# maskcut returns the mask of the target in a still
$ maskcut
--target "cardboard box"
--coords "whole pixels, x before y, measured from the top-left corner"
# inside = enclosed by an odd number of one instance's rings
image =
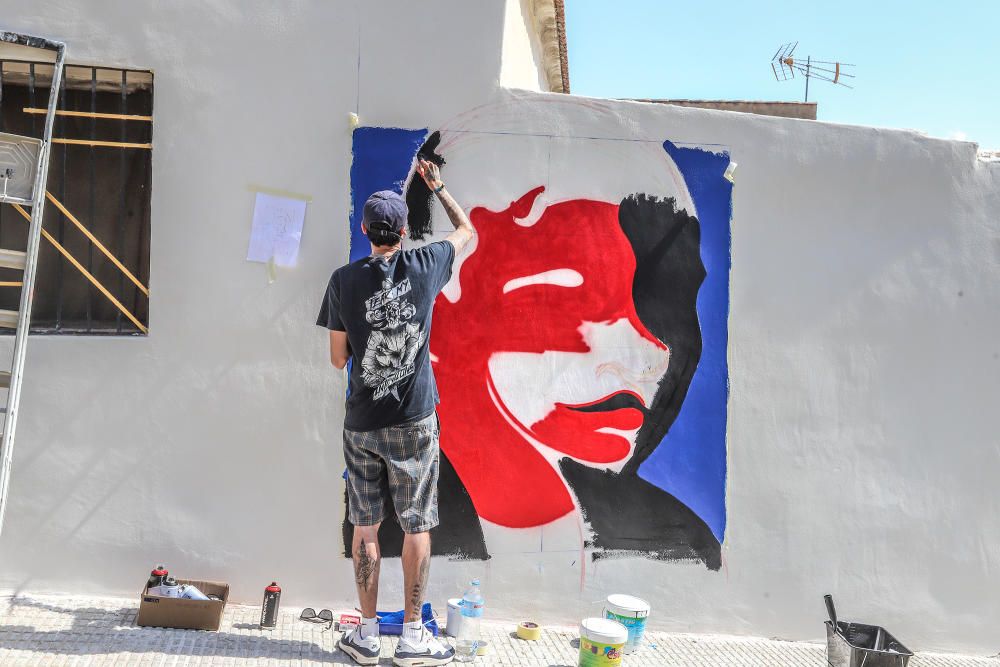
[[[217,631],[220,626],[224,609],[229,593],[229,585],[225,583],[182,579],[177,579],[178,583],[193,585],[206,595],[218,595],[222,600],[193,600],[181,598],[173,598],[150,595],[145,587],[140,599],[140,605],[136,621],[138,626],[146,626]]]

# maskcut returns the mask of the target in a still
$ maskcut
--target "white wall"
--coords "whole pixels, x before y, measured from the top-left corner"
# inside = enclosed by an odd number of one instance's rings
[[[168,563],[174,572],[232,581],[236,600],[255,601],[273,577],[283,582],[291,602],[348,599],[351,567],[341,556],[343,383],[328,363],[326,337],[313,323],[331,271],[347,259],[348,174],[351,160],[349,112],[377,115],[382,123],[439,122],[482,101],[497,87],[503,3],[435,2],[433,7],[407,2],[246,2],[99,2],[4,0],[0,5],[2,27],[65,40],[70,62],[153,69],[155,75],[152,207],[150,336],[144,338],[42,337],[30,340],[6,527],[0,540],[0,579],[5,589],[133,594],[153,561]],[[280,271],[271,285],[264,266],[245,262],[253,196],[250,183],[312,194],[298,268]],[[438,592],[455,588],[442,577]]]
[[[353,604],[350,564],[341,557],[343,383],[326,362],[325,335],[311,324],[330,270],[345,260],[351,110],[372,126],[434,127],[487,101],[536,114],[551,96],[497,92],[504,6],[451,0],[431,13],[411,2],[291,3],[279,11],[269,2],[138,3],[2,0],[3,26],[65,39],[73,62],[148,67],[155,71],[150,336],[141,339],[39,337],[30,343],[7,523],[0,544],[0,586],[16,591],[134,594],[156,561],[181,574],[230,581],[236,600],[254,602],[271,578],[284,584],[287,604]],[[884,624],[909,647],[996,651],[1000,611],[991,582],[1000,564],[997,480],[1000,476],[1000,416],[994,406],[1000,385],[1000,165],[976,162],[974,144],[930,139],[913,133],[616,101],[592,106],[612,115],[604,136],[724,145],[736,161],[731,275],[728,518],[723,570],[640,559],[598,561],[513,549],[484,563],[435,560],[429,596],[439,605],[471,575],[483,575],[492,615],[574,622],[608,592],[632,591],[652,601],[657,627],[796,638],[820,637],[823,593],[836,593],[844,617]],[[269,285],[264,267],[244,262],[252,201],[251,182],[312,194],[299,264]],[[591,120],[588,103],[543,119],[572,133]],[[384,597],[400,598],[399,564],[383,566]],[[430,49],[434,75],[410,68]]]
[[[537,91],[545,91],[549,90],[542,61],[542,50],[536,29],[531,0],[506,0],[505,7],[501,59],[500,86]]]

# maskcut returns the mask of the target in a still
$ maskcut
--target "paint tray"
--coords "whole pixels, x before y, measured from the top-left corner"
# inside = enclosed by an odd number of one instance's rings
[[[379,619],[379,629],[381,634],[398,636],[402,634],[404,610],[393,612],[385,612],[377,611],[376,613]],[[438,636],[440,631],[433,613],[430,603],[424,603],[421,611],[423,624],[434,636]]]
[[[835,630],[832,621],[826,621],[827,639],[827,658],[829,667],[906,667],[913,654],[887,631],[879,626],[875,626],[848,622],[837,622]]]
[[[0,133],[0,202],[31,205],[33,199],[38,165],[42,143],[40,139],[5,133]]]

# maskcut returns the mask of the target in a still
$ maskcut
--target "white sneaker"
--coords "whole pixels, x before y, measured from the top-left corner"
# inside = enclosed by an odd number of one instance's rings
[[[455,652],[452,646],[437,639],[425,627],[421,627],[420,642],[413,643],[401,637],[394,653],[393,664],[398,667],[428,667],[448,664],[452,662]]]
[[[360,665],[378,665],[381,645],[379,636],[361,637],[360,627],[356,627],[343,635],[338,642],[338,647]]]

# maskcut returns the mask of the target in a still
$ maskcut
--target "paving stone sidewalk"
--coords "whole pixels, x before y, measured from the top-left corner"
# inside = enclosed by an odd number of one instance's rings
[[[264,632],[257,627],[259,608],[228,604],[220,631],[210,632],[135,627],[138,600],[122,599],[33,596],[0,599],[0,667],[90,667],[157,666],[186,667],[196,665],[298,667],[354,664],[335,647],[339,632],[298,620],[298,609],[283,609],[276,629]],[[824,667],[825,647],[818,644],[716,636],[648,632],[646,644],[639,653],[625,657],[623,667],[692,667],[759,666],[772,667]],[[476,660],[475,665],[573,667],[577,665],[576,631],[572,628],[547,628],[540,642],[524,642],[513,636],[513,623],[483,622],[483,636],[489,643],[489,654]],[[923,653],[910,661],[910,667],[1000,667],[1000,657],[973,657]],[[384,636],[381,665],[390,665],[395,639]]]

